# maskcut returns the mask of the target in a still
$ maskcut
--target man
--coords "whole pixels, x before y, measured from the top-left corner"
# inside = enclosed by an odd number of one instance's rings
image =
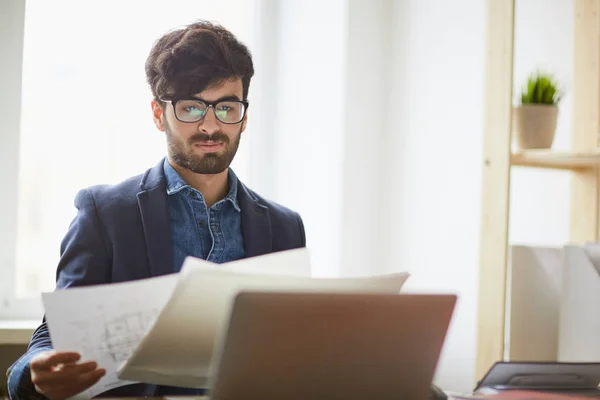
[[[153,94],[152,111],[155,126],[167,136],[168,156],[146,172],[116,185],[101,185],[80,191],[74,199],[78,212],[61,245],[61,257],[57,270],[57,289],[134,280],[177,272],[188,254],[218,263],[306,246],[303,221],[297,213],[260,197],[241,183],[229,166],[235,155],[247,122],[249,84],[254,72],[251,55],[247,48],[223,27],[202,21],[168,33],[155,42],[146,63],[146,75]],[[94,385],[105,373],[93,360],[80,360],[78,354],[53,351],[47,327],[44,321],[34,333],[27,352],[10,369],[8,382],[11,399],[66,399]],[[185,395],[203,394],[197,390],[142,384],[135,384],[106,391],[101,397]]]

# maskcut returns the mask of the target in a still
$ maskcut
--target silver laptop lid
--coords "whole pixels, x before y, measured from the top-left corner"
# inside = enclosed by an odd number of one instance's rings
[[[210,396],[212,400],[233,400],[248,399],[275,400],[394,399],[428,399],[430,387],[456,302],[456,295],[382,294],[335,294],[242,292],[235,298],[228,329],[219,350],[219,360]]]

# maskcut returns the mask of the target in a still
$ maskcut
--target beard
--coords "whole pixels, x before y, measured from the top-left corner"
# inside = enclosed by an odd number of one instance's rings
[[[179,166],[199,174],[217,174],[222,172],[229,167],[235,156],[240,143],[241,133],[241,129],[233,140],[230,140],[228,136],[221,133],[207,134],[197,133],[188,139],[187,143],[174,135],[168,125],[164,125],[167,139],[168,151],[170,158]],[[195,153],[193,147],[195,143],[202,143],[210,140],[224,143],[225,153],[207,153],[202,155]]]

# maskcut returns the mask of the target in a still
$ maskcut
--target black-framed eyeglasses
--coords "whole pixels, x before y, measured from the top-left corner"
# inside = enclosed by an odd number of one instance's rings
[[[221,122],[227,124],[236,124],[242,121],[246,113],[249,104],[247,100],[228,100],[213,102],[208,102],[196,99],[173,99],[173,100],[159,99],[166,103],[170,103],[173,107],[176,118],[181,122],[190,123],[198,122],[204,118],[212,106],[216,118]]]

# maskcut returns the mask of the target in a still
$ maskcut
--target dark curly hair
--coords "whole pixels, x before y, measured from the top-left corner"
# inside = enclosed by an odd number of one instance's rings
[[[229,31],[220,25],[201,20],[183,27],[168,32],[155,42],[146,61],[145,67],[147,79],[155,99],[191,96],[200,92],[213,85],[235,78],[241,79],[243,86],[243,97],[247,99],[251,77],[255,74],[251,54],[247,47],[242,43]]]

